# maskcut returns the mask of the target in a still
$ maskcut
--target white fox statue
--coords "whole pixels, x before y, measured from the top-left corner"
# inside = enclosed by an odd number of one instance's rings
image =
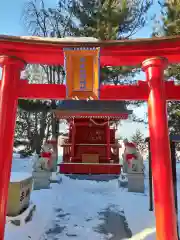
[[[131,142],[127,141],[129,140],[124,140],[124,143],[125,147],[123,160],[124,172],[133,173],[133,172],[142,173],[144,168],[143,159],[143,158],[139,152],[138,151],[135,144]]]

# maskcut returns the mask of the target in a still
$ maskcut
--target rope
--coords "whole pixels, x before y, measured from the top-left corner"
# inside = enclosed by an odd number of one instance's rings
[[[108,124],[109,120],[106,122],[102,123],[98,123],[94,121],[94,120],[90,118],[90,121],[94,124],[98,126],[103,126],[107,124]]]

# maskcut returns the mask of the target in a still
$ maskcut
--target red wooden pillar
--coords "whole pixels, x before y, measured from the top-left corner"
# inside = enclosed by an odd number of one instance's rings
[[[71,161],[74,161],[75,145],[75,138],[76,130],[76,126],[73,120],[72,129],[72,136],[71,151]]]
[[[109,121],[108,119],[108,123],[106,125],[106,136],[107,144],[106,148],[107,146],[107,151],[106,156],[107,154],[107,160],[109,164],[110,160],[110,150],[111,152],[110,145],[110,132]]]
[[[6,210],[8,194],[8,189],[11,169],[14,138],[13,139],[14,134],[16,115],[18,95],[17,96],[18,90],[18,82],[20,78],[20,73],[23,67],[24,67],[24,63],[20,60],[14,57],[0,56],[0,65],[3,69],[2,74],[2,79],[0,89],[0,239],[3,240],[4,238],[4,230],[6,219]]]
[[[177,235],[176,218],[174,198],[173,190],[172,171],[170,151],[169,134],[168,130],[167,113],[166,99],[165,95],[164,78],[164,70],[167,66],[167,60],[160,57],[150,58],[143,62],[142,67],[146,74],[146,78],[149,84],[149,89],[148,110],[149,124],[151,153],[152,159],[152,172],[154,188],[155,213],[156,217],[156,240],[176,240],[178,239]]]

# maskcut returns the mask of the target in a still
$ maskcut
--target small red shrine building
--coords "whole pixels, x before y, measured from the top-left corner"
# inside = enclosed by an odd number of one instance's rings
[[[127,110],[125,104],[119,101],[111,102],[113,101],[101,101],[95,100],[91,101],[81,100],[78,101],[74,100],[63,100],[65,101],[60,101],[57,107],[54,111],[56,118],[61,119],[66,119],[69,125],[69,135],[67,140],[61,145],[63,148],[63,160],[60,164],[60,172],[67,174],[119,174],[121,169],[119,161],[119,148],[120,146],[115,138],[116,127],[114,123],[122,119],[127,119],[132,112],[131,110]]]

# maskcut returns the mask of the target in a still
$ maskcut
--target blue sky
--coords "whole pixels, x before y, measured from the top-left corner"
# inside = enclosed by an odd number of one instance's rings
[[[28,35],[26,30],[23,25],[22,21],[23,9],[27,0],[2,0],[2,2],[0,4],[0,34],[15,35]],[[52,6],[56,4],[57,2],[57,0],[44,0],[45,4],[48,6]]]
[[[0,34],[11,35],[28,35],[27,31],[23,25],[22,20],[22,18],[24,4],[28,1],[24,0],[3,0],[0,4]],[[157,1],[154,2],[156,2],[150,10],[148,19],[147,24],[144,28],[137,33],[135,37],[138,38],[150,37],[152,32],[153,22],[151,18],[154,14],[158,14],[160,11],[160,9],[157,3]],[[138,127],[139,128],[140,128],[142,132],[146,135],[148,134],[147,127],[146,129],[144,125],[140,124],[141,125],[133,123],[124,122],[120,129],[119,130],[121,135],[128,137],[132,135]],[[143,117],[146,110],[146,106],[143,107],[134,111],[141,117]],[[57,4],[57,0],[45,0],[45,3],[49,6]],[[144,74],[140,74],[141,75],[136,77],[139,79],[144,79]]]
[[[16,1],[8,0],[4,0],[6,1],[2,1],[0,5],[0,32],[1,34],[14,35],[22,35],[24,34],[23,27],[21,23],[22,10],[24,2],[26,1],[22,0],[14,0]]]
[[[15,35],[26,35],[27,33],[21,21],[21,17],[23,12],[23,8],[24,4],[28,1],[24,0],[3,0],[0,4],[0,33],[2,34]],[[152,22],[148,20],[148,25],[138,33],[135,35],[138,37],[149,37],[151,33],[152,26]],[[157,3],[155,3],[153,7],[151,9],[149,13],[150,17],[151,16],[155,13],[159,13],[159,7]],[[45,0],[45,3],[49,6],[53,5],[57,3],[57,0]]]

